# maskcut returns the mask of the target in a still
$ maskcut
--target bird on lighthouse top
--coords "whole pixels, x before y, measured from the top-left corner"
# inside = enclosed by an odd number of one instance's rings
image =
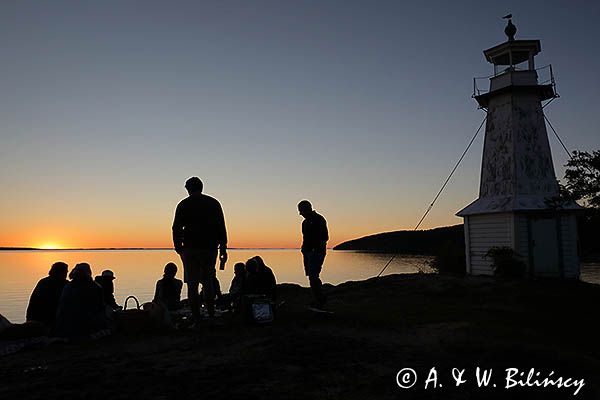
[[[514,37],[517,31],[517,30],[516,26],[512,23],[511,17],[512,19],[512,14],[509,14],[505,16],[504,15],[503,19],[508,19],[508,21],[507,26],[506,26],[504,31],[507,36],[509,41],[515,41]]]

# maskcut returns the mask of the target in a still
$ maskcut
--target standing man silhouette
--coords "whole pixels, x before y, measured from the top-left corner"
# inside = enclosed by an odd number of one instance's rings
[[[199,284],[201,284],[205,294],[206,307],[211,321],[214,316],[214,309],[215,293],[214,282],[216,274],[215,266],[217,257],[217,250],[222,264],[227,260],[227,237],[224,217],[221,205],[215,198],[202,194],[203,182],[197,177],[191,177],[185,183],[189,196],[181,201],[177,206],[172,228],[175,251],[181,256],[184,268],[184,281],[187,285],[188,291],[188,296],[194,319],[196,324],[200,319],[200,309]]]
[[[311,203],[307,200],[302,200],[298,205],[299,214],[304,218],[302,225],[303,240],[301,250],[303,258],[305,273],[308,278],[313,295],[315,301],[310,305],[320,309],[323,307],[326,301],[326,297],[323,293],[322,288],[322,283],[319,277],[326,254],[326,245],[329,238],[328,233],[327,224],[325,218],[312,209]]]

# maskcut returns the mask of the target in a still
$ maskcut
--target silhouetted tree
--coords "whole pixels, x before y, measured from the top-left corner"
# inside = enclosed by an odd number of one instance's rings
[[[566,164],[567,169],[565,173],[565,178],[566,182],[564,188],[568,192],[564,194],[574,200],[581,200],[587,207],[600,208],[600,150],[590,152],[581,151],[574,151],[572,157]]]
[[[597,245],[597,236],[600,229],[600,150],[590,152],[580,151],[574,151],[572,157],[566,165],[567,169],[565,173],[565,184],[561,186],[561,191],[560,196],[563,202],[570,201],[577,201],[586,207],[585,213],[581,214],[578,218],[578,229],[579,233],[581,254],[584,259],[597,259],[600,255],[600,251]]]

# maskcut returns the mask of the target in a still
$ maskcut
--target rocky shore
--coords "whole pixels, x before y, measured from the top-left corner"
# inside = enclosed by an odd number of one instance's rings
[[[458,278],[429,274],[387,276],[328,287],[331,315],[316,314],[305,308],[311,296],[307,288],[287,284],[279,285],[280,298],[286,300],[272,325],[251,327],[228,315],[222,318],[223,325],[194,331],[150,332],[139,335],[118,334],[92,342],[73,344],[59,344],[6,356],[0,359],[0,398],[5,399],[247,399],[513,399],[518,398],[537,399],[600,399],[600,329],[597,307],[600,302],[600,286],[578,282],[541,281],[511,281],[477,277]],[[489,385],[477,386],[477,367],[482,371],[493,370]],[[411,373],[413,369],[418,380],[410,389],[403,389],[398,385],[410,386]],[[551,380],[561,377],[561,385],[542,383],[549,375]],[[574,398],[575,380],[580,380],[585,384]],[[455,378],[461,371],[464,382],[457,387]],[[506,375],[516,371],[513,382],[520,381],[512,386]],[[562,384],[570,377],[571,386]]]

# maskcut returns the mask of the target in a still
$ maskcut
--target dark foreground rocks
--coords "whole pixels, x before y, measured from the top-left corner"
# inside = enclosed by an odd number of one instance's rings
[[[328,307],[335,315],[316,314],[304,308],[310,301],[309,290],[296,285],[279,285],[280,297],[286,301],[271,326],[249,326],[229,317],[223,318],[224,325],[193,331],[151,332],[141,335],[116,335],[93,342],[74,344],[56,344],[43,349],[15,354],[0,359],[0,399],[355,399],[600,399],[600,326],[599,322],[600,286],[577,282],[539,281],[501,281],[488,278],[456,278],[425,274],[387,276],[360,282],[348,282],[328,289],[330,300]],[[574,397],[575,387],[505,387],[508,368],[526,385],[548,377],[584,379],[584,387]],[[398,387],[397,373],[404,368],[414,369],[418,379],[411,389]],[[477,387],[476,368],[494,371],[488,386]],[[457,388],[452,373],[463,370],[463,383]],[[533,379],[525,380],[533,367]]]

